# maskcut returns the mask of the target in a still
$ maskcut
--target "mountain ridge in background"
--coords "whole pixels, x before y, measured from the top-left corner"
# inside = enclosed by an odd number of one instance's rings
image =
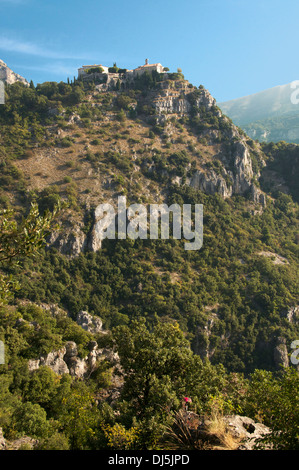
[[[251,138],[265,142],[277,142],[283,140],[289,143],[299,143],[299,120],[298,83],[294,81],[284,85],[279,85],[262,91],[257,93],[232,100],[218,103],[223,112],[231,118],[235,124],[241,127]]]

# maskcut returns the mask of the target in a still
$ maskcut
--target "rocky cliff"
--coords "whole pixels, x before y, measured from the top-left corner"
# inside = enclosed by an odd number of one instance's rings
[[[12,84],[18,82],[20,82],[27,86],[29,86],[29,84],[27,80],[23,77],[12,70],[1,60],[0,61],[0,80],[1,80],[8,84]]]
[[[52,186],[58,186],[66,193],[72,191],[77,193],[80,210],[68,213],[68,220],[63,222],[63,231],[53,232],[49,240],[50,245],[67,255],[76,256],[85,251],[96,251],[101,248],[101,242],[96,231],[96,207],[104,201],[116,205],[118,193],[128,193],[133,186],[144,188],[143,197],[148,200],[165,201],[171,185],[189,186],[210,195],[218,194],[225,199],[237,195],[244,195],[252,201],[252,210],[262,211],[266,204],[266,196],[259,184],[260,173],[265,163],[263,153],[259,145],[252,141],[224,115],[207,89],[195,87],[182,78],[165,74],[154,86],[141,90],[131,82],[120,91],[113,85],[107,90],[98,85],[87,95],[84,103],[76,104],[76,109],[69,113],[65,107],[48,107],[49,119],[55,123],[42,129],[47,137],[47,145],[36,143],[29,157],[16,163],[29,183],[29,189],[43,191]],[[88,211],[94,225],[85,226],[84,219]],[[70,179],[70,172],[74,179],[64,191],[63,184]]]
[[[107,359],[114,365],[117,363],[117,357],[112,350],[103,348],[99,349],[96,341],[91,341],[88,346],[89,350],[88,355],[82,358],[79,355],[77,345],[74,341],[68,341],[64,347],[57,351],[53,351],[45,355],[40,356],[38,359],[29,360],[28,365],[28,369],[31,371],[35,370],[42,366],[46,366],[53,370],[57,375],[69,374],[74,377],[79,378],[84,378],[89,376],[96,368],[99,363],[99,361]]]
[[[118,364],[118,357],[110,348],[99,348],[96,341],[91,341],[88,345],[88,354],[84,357],[79,356],[77,344],[73,341],[68,341],[61,349],[42,355],[36,359],[30,359],[28,362],[28,369],[31,371],[35,370],[42,366],[46,366],[53,370],[58,375],[68,374],[78,378],[83,378],[90,375],[97,367],[100,361],[104,360],[108,360],[112,366]],[[86,331],[94,335],[108,333],[102,327],[102,322],[99,317],[90,315],[87,311],[80,311],[75,320],[78,325]],[[57,313],[65,315],[67,314],[54,306],[44,306],[54,317]],[[20,319],[17,324],[24,323],[24,320]],[[39,326],[34,323],[33,327],[38,328]]]
[[[258,179],[260,175],[253,170],[251,152],[247,139],[233,123],[229,121],[216,105],[216,101],[206,88],[196,89],[185,80],[176,82],[165,80],[160,85],[160,90],[151,93],[144,102],[154,109],[153,115],[158,124],[167,124],[170,138],[172,134],[171,121],[186,118],[191,122],[200,123],[201,133],[201,138],[206,140],[207,144],[211,146],[222,140],[231,142],[230,146],[220,146],[220,152],[216,154],[218,166],[217,173],[209,163],[202,162],[201,167],[195,171],[192,177],[186,179],[185,183],[210,195],[218,193],[225,198],[237,194],[244,194],[250,191],[254,202],[266,205],[266,198],[255,195],[259,192],[254,178]],[[259,153],[260,164],[264,165],[263,159]],[[180,184],[181,179],[176,177],[175,181]]]
[[[235,195],[248,195],[254,205],[260,206],[261,210],[266,206],[266,194],[259,188],[258,181],[260,174],[259,168],[265,165],[262,153],[258,146],[252,147],[247,137],[222,112],[216,105],[215,100],[205,88],[198,89],[185,80],[163,80],[158,84],[157,88],[141,95],[137,101],[132,97],[128,110],[139,109],[141,119],[138,126],[130,126],[128,142],[140,143],[144,150],[131,145],[127,148],[124,141],[120,143],[116,140],[107,153],[120,160],[126,158],[127,154],[133,153],[130,159],[134,162],[130,179],[132,184],[143,173],[161,175],[165,181],[158,189],[163,199],[167,193],[169,184],[187,185],[211,195],[218,194],[225,199]],[[201,150],[194,158],[187,157],[183,168],[172,167],[171,171],[165,166],[162,170],[157,163],[154,152],[162,153],[161,149],[151,149],[149,144],[144,142],[144,136],[135,138],[138,127],[141,136],[153,123],[158,129],[163,129],[161,137],[170,147],[177,143],[178,127],[186,128],[186,139],[193,134],[195,134],[192,146]],[[96,230],[96,212],[93,211],[93,226],[87,234],[82,222],[78,221],[69,230],[66,226],[63,233],[53,233],[49,243],[64,254],[76,256],[81,252],[86,250],[97,251],[102,246]],[[96,170],[89,170],[89,174],[94,174],[98,181],[102,194],[106,194],[112,204],[116,205],[116,199],[112,194],[115,188],[112,178],[102,178],[99,165]],[[106,126],[110,126],[116,121],[112,111],[113,107],[106,107],[103,120]],[[109,91],[108,95],[110,100],[113,95],[112,105],[118,104],[123,97],[122,93]],[[104,100],[107,92],[97,87],[94,97]],[[181,139],[181,151],[187,155],[192,155],[186,143]],[[89,145],[82,150],[92,152],[93,147]],[[59,130],[61,137],[68,136],[67,132]],[[85,126],[81,121],[76,123],[81,129]],[[148,180],[141,183],[145,188],[149,184]],[[142,152],[144,156],[142,159],[137,156]],[[100,151],[105,152],[104,145]],[[96,101],[93,106],[98,107]]]

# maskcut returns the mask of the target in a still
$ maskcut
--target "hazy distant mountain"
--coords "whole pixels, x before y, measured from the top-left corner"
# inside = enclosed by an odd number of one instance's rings
[[[274,87],[258,93],[218,104],[222,111],[232,119],[234,123],[244,129],[251,138],[267,142],[271,141],[276,142],[282,140],[292,143],[299,143],[299,83],[292,82],[288,84]]]

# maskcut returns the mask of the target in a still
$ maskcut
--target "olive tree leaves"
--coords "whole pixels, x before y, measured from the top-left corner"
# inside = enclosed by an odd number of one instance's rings
[[[48,234],[53,227],[54,220],[61,209],[61,205],[56,205],[53,212],[47,211],[41,216],[39,212],[37,203],[32,203],[29,214],[20,222],[16,222],[15,212],[10,209],[0,210],[0,270],[6,265],[19,258],[35,254],[45,243],[46,238]],[[11,292],[17,285],[12,277],[8,277],[0,271],[0,306],[7,302]]]

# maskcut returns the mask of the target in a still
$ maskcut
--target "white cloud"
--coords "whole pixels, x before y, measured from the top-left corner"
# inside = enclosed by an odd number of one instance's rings
[[[30,71],[45,72],[54,75],[59,76],[63,76],[61,75],[72,77],[75,75],[77,76],[77,71],[78,67],[67,66],[63,64],[59,63],[53,63],[49,64],[32,66],[26,65],[27,66],[20,65],[19,64],[18,69],[28,70]]]
[[[87,57],[83,55],[76,55],[69,53],[60,52],[49,49],[46,47],[42,46],[29,42],[24,41],[17,39],[7,37],[3,35],[0,35],[0,50],[10,52],[14,52],[46,58],[53,59],[81,59]]]

